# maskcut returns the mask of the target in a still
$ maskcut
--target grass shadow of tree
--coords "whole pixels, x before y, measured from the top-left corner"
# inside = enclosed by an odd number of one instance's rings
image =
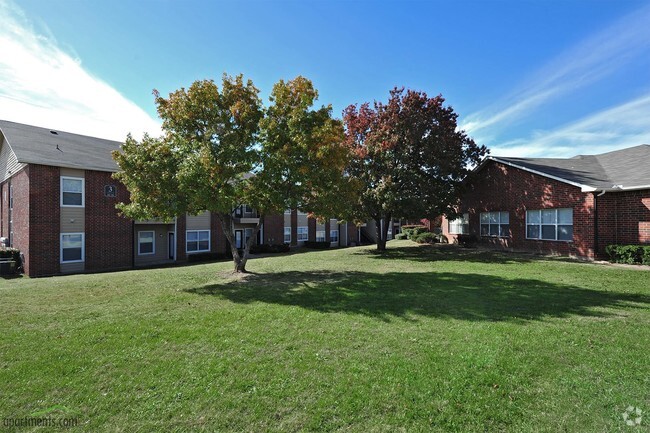
[[[524,321],[575,315],[598,317],[612,316],[612,312],[601,311],[605,308],[650,308],[650,296],[595,290],[551,283],[533,279],[507,279],[492,275],[443,273],[387,273],[383,274],[360,272],[291,271],[287,272],[252,274],[243,280],[212,284],[185,290],[196,295],[212,296],[242,304],[260,302],[279,305],[296,306],[320,312],[359,314],[385,320],[400,318],[411,320],[418,316],[446,318],[473,321]]]

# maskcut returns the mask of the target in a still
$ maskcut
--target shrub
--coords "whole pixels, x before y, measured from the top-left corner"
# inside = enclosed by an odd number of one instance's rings
[[[227,254],[219,253],[206,252],[204,253],[187,254],[187,261],[191,263],[212,261],[223,260],[229,258]]]
[[[398,233],[395,237],[396,240],[401,240],[408,239],[408,238],[407,234],[402,232],[403,233]]]
[[[426,226],[418,225],[405,225],[401,227],[401,229],[402,233],[406,234],[407,238],[407,239],[414,240],[415,237],[422,233],[428,232],[428,230]]]
[[[287,244],[263,244],[261,245],[255,245],[251,246],[250,252],[254,254],[258,254],[265,253],[269,254],[280,253],[285,253],[290,251],[290,246]]]
[[[326,249],[330,248],[330,242],[324,241],[305,241],[303,245],[307,248],[316,249]]]
[[[461,234],[457,236],[457,240],[458,244],[464,247],[469,248],[475,247],[478,242],[478,237],[474,234]]]
[[[609,245],[604,249],[612,262],[628,264],[639,264],[650,265],[650,246],[630,245]]]
[[[422,244],[424,243],[431,244],[440,242],[440,240],[439,235],[437,235],[433,233],[427,232],[425,232],[413,237],[413,240],[418,243]]]

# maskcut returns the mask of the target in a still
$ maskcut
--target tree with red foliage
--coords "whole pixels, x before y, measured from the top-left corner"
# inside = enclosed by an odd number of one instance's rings
[[[470,166],[477,163],[488,152],[486,147],[477,145],[464,131],[458,129],[457,115],[451,107],[443,105],[445,100],[441,95],[430,98],[423,92],[394,88],[387,103],[375,102],[373,108],[368,103],[347,106],[343,114],[346,131],[346,143],[352,155],[347,168],[348,175],[356,180],[361,189],[358,201],[353,209],[356,219],[371,218],[375,220],[377,228],[377,251],[385,251],[388,229],[392,218],[418,219],[423,217],[432,218],[442,214],[454,214],[453,206],[460,196],[462,180],[470,173]]]

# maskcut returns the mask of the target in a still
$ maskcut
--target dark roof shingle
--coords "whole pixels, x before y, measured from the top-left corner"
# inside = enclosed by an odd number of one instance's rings
[[[487,158],[561,180],[581,187],[585,190],[618,189],[629,189],[644,186],[650,187],[650,145],[645,144],[628,148],[596,155],[580,155],[570,158],[520,158],[491,156]]]
[[[71,168],[116,172],[119,168],[112,158],[111,152],[120,148],[121,143],[115,141],[54,130],[7,121],[0,120],[0,131],[15,154],[19,162]]]

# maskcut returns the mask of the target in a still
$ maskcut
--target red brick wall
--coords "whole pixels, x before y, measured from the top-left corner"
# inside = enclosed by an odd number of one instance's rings
[[[223,254],[229,252],[227,241],[220,222],[216,215],[213,213],[211,213],[211,248],[212,252]],[[186,247],[183,245],[183,249]]]
[[[88,272],[130,268],[133,264],[133,225],[132,220],[119,216],[118,211],[115,206],[118,202],[129,202],[129,194],[125,186],[111,178],[111,173],[85,170],[85,268]],[[104,192],[105,185],[113,185],[117,187],[117,197],[105,197]]]
[[[637,244],[650,242],[650,233],[647,232],[650,225],[650,190],[642,190],[640,191],[616,192],[609,192],[597,198],[598,218],[599,222],[598,227],[599,253],[603,256],[605,246],[611,244]]]
[[[316,241],[316,232],[317,222],[315,218],[308,218],[308,239],[311,243]]]
[[[359,236],[358,232],[359,230],[355,224],[351,223],[347,223],[344,227],[348,232],[348,236],[347,240],[349,246],[353,243],[356,245],[359,241]]]
[[[27,264],[25,273],[31,276],[38,276],[51,275],[59,273],[60,229],[60,171],[58,167],[31,164],[28,166],[29,172],[29,191],[30,196],[29,223],[29,239],[30,247],[26,259]]]
[[[263,243],[273,245],[282,244],[284,240],[284,214],[273,214],[265,217],[264,224],[263,237],[264,235]]]
[[[460,206],[461,211],[469,213],[469,232],[478,236],[480,232],[480,213],[491,211],[509,211],[511,238],[482,237],[480,241],[511,249],[588,257],[593,257],[594,253],[593,223],[594,219],[594,193],[582,193],[580,188],[495,162],[490,160],[469,184]],[[535,210],[549,208],[573,208],[574,242],[538,240],[526,240],[526,210]],[[456,236],[448,234],[448,222],[445,217],[442,223],[443,233],[452,239]]]
[[[184,215],[177,218],[176,228],[177,232],[176,238],[177,250],[176,249],[177,254],[176,261],[183,261],[187,260],[186,247],[186,218]]]
[[[28,166],[11,177],[11,184],[13,188],[13,200],[12,221],[13,237],[11,243],[13,247],[21,250],[25,258],[25,269],[29,269],[30,245],[30,221],[29,217],[30,205],[29,187],[30,189],[29,168]]]
[[[0,218],[1,222],[0,227],[0,237],[8,237],[9,207],[9,180],[8,180],[1,184],[0,185]]]

